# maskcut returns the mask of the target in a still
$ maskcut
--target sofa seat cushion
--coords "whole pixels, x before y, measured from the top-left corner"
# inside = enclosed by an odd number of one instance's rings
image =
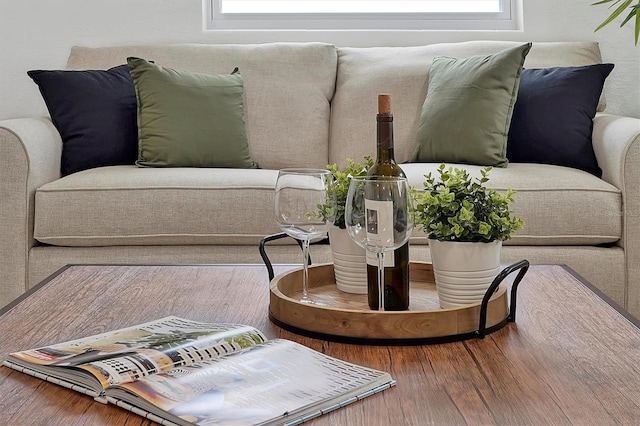
[[[164,169],[140,168],[133,166],[112,166],[79,172],[42,186],[36,191],[35,239],[42,243],[65,246],[236,244],[257,244],[263,236],[279,232],[273,214],[273,193],[278,170],[248,169],[169,168]],[[517,191],[513,208],[516,215],[524,220],[526,226],[505,244],[530,245],[589,245],[614,243],[620,239],[622,226],[622,203],[620,190],[587,172],[559,166],[518,163],[511,163],[507,169],[495,168],[490,172],[488,185],[502,191],[511,188]],[[401,164],[412,185],[420,190],[426,173],[434,172],[439,164],[433,163]],[[480,166],[449,164],[469,171],[472,176],[480,176]],[[411,243],[426,243],[426,235],[417,231]]]
[[[134,166],[113,166],[82,171],[44,185],[36,191],[34,238],[42,243],[64,246],[165,245],[218,244],[257,244],[266,235],[278,232],[273,213],[273,196],[278,170],[248,169],[175,168],[138,168]]]
[[[524,227],[503,244],[522,245],[550,245],[554,246],[610,244],[620,240],[622,231],[622,193],[615,187],[589,173],[576,169],[558,166],[522,163],[510,163],[507,168],[493,168],[489,174],[488,186],[501,191],[511,188],[517,191],[514,197],[515,201],[512,206],[515,215],[524,221]],[[419,190],[423,187],[424,175],[430,172],[437,176],[436,170],[439,164],[429,163],[401,164],[411,184]],[[480,177],[481,166],[451,164],[446,165],[468,170],[472,177]],[[426,236],[421,230],[411,242],[415,243],[426,243]]]

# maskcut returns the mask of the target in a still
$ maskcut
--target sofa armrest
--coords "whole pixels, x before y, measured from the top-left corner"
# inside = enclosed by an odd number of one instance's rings
[[[626,307],[632,314],[640,317],[640,119],[606,114],[599,114],[594,118],[593,141],[593,146],[599,165],[603,171],[602,178],[621,190],[623,203],[623,234],[619,245],[625,248],[626,277],[627,281]]]
[[[625,185],[633,185],[639,182],[635,179],[640,173],[640,163],[638,155],[640,151],[640,119],[606,114],[597,114],[594,120],[593,137],[593,146],[599,166],[603,171],[602,179],[625,191]],[[632,176],[627,173],[634,173]]]
[[[38,187],[60,177],[60,164],[62,145],[60,135],[49,118],[21,118],[0,121],[0,308],[28,290],[28,251],[35,243],[33,236],[33,226],[35,191]]]

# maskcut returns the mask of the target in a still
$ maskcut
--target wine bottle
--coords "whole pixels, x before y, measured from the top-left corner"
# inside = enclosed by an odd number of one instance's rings
[[[377,158],[375,163],[368,171],[368,176],[405,177],[403,170],[395,161],[394,154],[393,121],[393,115],[391,111],[391,100],[389,94],[379,94],[378,99],[378,113],[376,117],[377,127]],[[394,251],[385,254],[385,263],[384,274],[385,278],[384,299],[384,310],[397,311],[409,309],[409,242]],[[375,254],[367,253],[368,305],[373,310],[377,310],[379,305],[378,298],[378,262]]]

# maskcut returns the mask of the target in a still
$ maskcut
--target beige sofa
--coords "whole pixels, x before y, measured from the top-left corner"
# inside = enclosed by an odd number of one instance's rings
[[[375,127],[376,95],[384,92],[392,94],[395,117],[396,158],[402,163],[409,160],[427,85],[428,68],[434,55],[463,56],[492,53],[521,43],[476,41],[460,43],[388,48],[343,48],[321,43],[288,43],[249,45],[188,45],[73,48],[68,59],[68,69],[102,69],[125,63],[126,56],[139,56],[176,69],[219,74],[239,66],[245,81],[245,114],[251,155],[263,168],[250,170],[175,168],[162,169],[116,166],[91,169],[60,178],[61,138],[48,117],[0,120],[0,306],[11,301],[67,263],[259,263],[258,242],[265,235],[278,232],[273,219],[273,189],[278,169],[289,166],[322,167],[329,163],[345,164],[345,158],[361,159],[365,155],[375,155]],[[525,258],[534,263],[566,263],[634,315],[640,318],[640,119],[599,114],[594,122],[593,145],[603,175],[601,179],[580,170],[548,165],[511,163],[506,169],[493,168],[490,185],[499,189],[512,188],[518,191],[514,208],[526,225],[503,249],[504,262]],[[534,43],[524,67],[580,65],[602,62],[597,43]],[[281,241],[268,248],[273,262],[299,262],[299,248],[291,241]],[[424,176],[438,164],[402,164],[412,183],[420,187]],[[425,237],[417,233],[411,243],[412,260],[430,260]],[[317,245],[312,248],[313,261],[331,261],[328,245]],[[478,166],[464,166],[475,174]]]

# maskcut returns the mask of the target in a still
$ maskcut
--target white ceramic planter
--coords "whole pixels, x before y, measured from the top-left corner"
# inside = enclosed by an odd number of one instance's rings
[[[334,263],[334,270],[337,287],[340,290],[348,293],[361,294],[367,294],[367,280],[366,257],[366,251],[355,243],[348,234],[347,230],[333,226],[329,232],[329,236]]]
[[[447,308],[456,307],[471,303],[477,303],[481,301],[488,288],[500,270],[501,253],[502,241],[495,241],[490,243],[474,242],[460,242],[440,241],[429,239],[429,243],[437,290],[441,308]]]

